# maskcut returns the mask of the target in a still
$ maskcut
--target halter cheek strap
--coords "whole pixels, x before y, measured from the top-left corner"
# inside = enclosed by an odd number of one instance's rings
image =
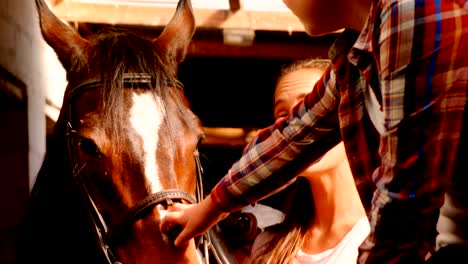
[[[119,262],[109,246],[108,231],[109,229],[107,225],[92,198],[81,176],[81,170],[86,166],[86,162],[79,169],[77,160],[73,150],[73,140],[71,134],[76,133],[73,129],[70,122],[67,122],[67,139],[69,158],[72,165],[73,179],[77,187],[82,200],[84,200],[84,204],[87,212],[87,216],[92,225],[94,234],[106,260],[106,263],[111,264],[123,264]]]

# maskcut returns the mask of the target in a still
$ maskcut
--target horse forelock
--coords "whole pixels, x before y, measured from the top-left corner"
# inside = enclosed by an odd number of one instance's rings
[[[112,29],[106,29],[90,39],[93,49],[91,56],[91,62],[97,63],[93,67],[101,78],[102,85],[100,89],[100,112],[101,118],[100,127],[105,130],[109,140],[112,144],[111,153],[129,153],[129,157],[133,159],[133,163],[141,164],[149,192],[160,191],[163,187],[160,178],[169,178],[159,176],[161,170],[168,169],[158,167],[161,157],[157,157],[157,147],[163,145],[166,149],[162,152],[166,163],[172,159],[170,154],[176,147],[166,142],[175,142],[179,134],[180,122],[190,127],[187,113],[188,105],[182,91],[183,87],[174,74],[176,69],[168,60],[167,50],[155,45],[151,39],[147,39],[131,32]],[[137,83],[124,82],[129,73],[150,75],[152,82],[142,87]],[[130,143],[128,138],[137,135],[139,139]],[[181,112],[176,116],[166,114],[169,112]],[[114,158],[119,159],[120,154],[115,154]],[[134,135],[130,135],[129,129],[134,131]],[[159,133],[164,134],[163,138],[159,138]],[[135,89],[128,89],[131,84]],[[134,148],[140,148],[137,152]]]
[[[161,102],[162,108],[165,108],[165,101],[168,94],[168,89],[177,88],[181,88],[180,84],[177,80],[173,73],[175,71],[165,59],[166,55],[159,52],[151,40],[145,38],[128,31],[111,29],[107,29],[90,40],[94,47],[90,62],[97,62],[96,69],[101,77],[102,84],[101,91],[101,109],[103,117],[102,126],[107,130],[117,152],[123,145],[121,132],[124,131],[122,125],[127,121],[125,118],[128,110],[125,106],[124,90],[124,74],[132,73],[139,74],[143,73],[150,76],[152,81],[146,89],[150,90],[154,95],[155,98],[162,98]]]

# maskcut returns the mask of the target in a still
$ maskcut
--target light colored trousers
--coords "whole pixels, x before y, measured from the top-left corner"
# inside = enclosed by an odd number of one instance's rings
[[[436,238],[436,250],[442,247],[453,244],[468,246],[468,162],[468,101],[466,102],[464,112],[463,123],[460,138],[460,143],[455,164],[454,173],[452,179],[452,185],[445,194],[445,201],[440,210],[440,213],[437,225],[438,236]]]
[[[438,236],[436,238],[436,250],[442,247],[453,244],[463,244],[468,246],[468,189],[461,191],[456,191],[452,189],[445,194],[445,201],[440,210],[440,213],[437,225]]]

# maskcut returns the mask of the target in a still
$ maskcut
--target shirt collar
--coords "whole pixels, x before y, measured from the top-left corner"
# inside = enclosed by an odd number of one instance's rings
[[[331,61],[334,68],[335,72],[343,66],[346,62],[347,56],[351,49],[355,43],[358,36],[359,36],[359,32],[354,30],[349,29],[345,29],[337,38],[333,44],[330,48],[328,52],[328,56]]]
[[[376,5],[377,1],[373,1],[369,15],[364,26],[356,40],[348,55],[348,60],[357,67],[359,59],[363,53],[371,53],[374,51],[373,46],[373,36],[374,28],[375,24],[374,24],[376,13]]]

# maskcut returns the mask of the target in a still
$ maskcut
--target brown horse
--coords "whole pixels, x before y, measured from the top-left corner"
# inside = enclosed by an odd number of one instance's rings
[[[178,65],[184,58],[195,29],[195,23],[190,0],[180,0],[175,14],[158,38],[147,39],[136,34],[113,29],[101,32],[86,39],[55,17],[43,0],[36,0],[42,34],[45,40],[55,51],[67,74],[68,85],[65,92],[62,108],[42,166],[31,194],[31,202],[18,252],[17,263],[200,263],[201,259],[193,240],[187,247],[179,248],[174,247],[170,238],[160,232],[159,224],[167,208],[173,202],[196,203],[198,159],[197,145],[203,136],[200,120],[190,109],[181,85],[176,78]]]

